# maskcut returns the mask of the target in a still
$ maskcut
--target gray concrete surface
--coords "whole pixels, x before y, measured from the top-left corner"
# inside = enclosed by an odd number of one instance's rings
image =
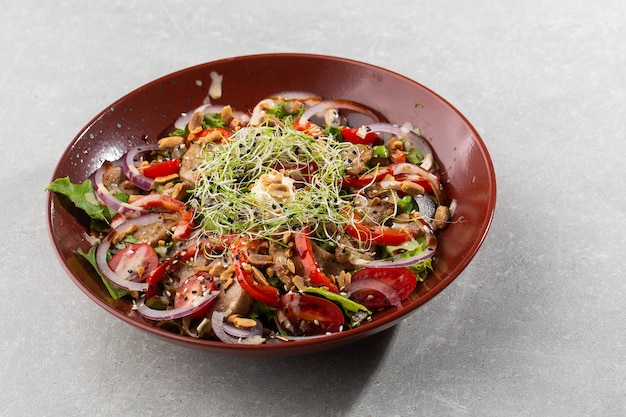
[[[2,1],[0,17],[0,128],[4,153],[0,165],[0,284],[0,415],[5,416],[249,416],[622,416],[626,408],[626,272],[624,266],[626,223],[626,136],[624,126],[626,111],[626,8],[622,1],[534,0],[523,2],[438,1],[318,2],[94,1]],[[347,57],[386,67],[432,88],[456,106],[477,128],[490,150],[498,177],[498,206],[490,234],[472,264],[449,288],[392,330],[346,348],[324,354],[284,359],[227,359],[181,348],[143,334],[107,314],[75,287],[55,259],[46,233],[44,189],[63,150],[76,133],[98,112],[134,88],[175,70],[224,57],[265,52],[307,52]]]

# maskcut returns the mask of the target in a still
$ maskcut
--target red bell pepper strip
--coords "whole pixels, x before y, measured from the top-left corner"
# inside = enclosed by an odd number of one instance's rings
[[[278,305],[280,297],[278,289],[270,285],[265,285],[256,280],[252,272],[251,266],[248,262],[248,258],[247,251],[248,245],[254,245],[254,241],[250,241],[244,238],[240,238],[234,243],[232,248],[233,258],[233,263],[235,270],[235,275],[237,280],[245,292],[255,300],[274,307]]]
[[[150,165],[140,168],[141,173],[145,176],[153,179],[159,177],[171,175],[179,172],[181,164],[181,160],[178,158],[174,158],[176,159],[167,160]]]
[[[367,225],[360,222],[360,216],[354,213],[354,221],[345,226],[345,230],[352,238],[365,243],[369,243],[381,245],[388,245],[395,246],[400,245],[409,241],[412,239],[412,235],[407,229],[397,229],[379,225]]]
[[[184,262],[194,257],[197,252],[199,247],[197,243],[194,243],[180,251],[160,264],[157,268],[150,273],[146,280],[148,287],[145,295],[145,299],[148,300],[157,294],[158,290],[158,283],[164,278],[166,273],[183,265]]]
[[[400,149],[392,149],[389,156],[392,162],[395,163],[405,163],[406,161],[406,155],[404,151]]]
[[[426,194],[432,194],[433,190],[431,183],[429,180],[418,175],[407,175],[401,174],[403,175],[395,175],[395,180],[400,182],[407,181],[412,182],[419,185],[423,187]]]
[[[175,240],[180,240],[188,237],[193,227],[193,212],[181,201],[162,194],[151,194],[137,200],[134,204],[140,207],[147,208],[163,208],[163,209],[178,213],[180,216],[180,220],[174,231],[173,238]]]
[[[356,144],[371,144],[378,138],[378,134],[374,132],[366,132],[365,135],[362,135],[358,128],[343,127],[341,130],[342,135],[344,140],[351,143]]]
[[[295,235],[295,245],[298,255],[302,261],[305,271],[313,284],[318,287],[327,287],[329,291],[336,293],[339,292],[336,286],[321,269],[319,263],[315,258],[313,252],[312,244],[309,236],[310,232],[310,228],[306,227]]]
[[[209,238],[205,239],[199,243],[193,243],[184,249],[181,250],[160,264],[157,268],[153,270],[147,278],[148,289],[146,292],[146,301],[157,294],[158,284],[165,276],[167,272],[174,270],[182,266],[187,261],[195,257],[198,252],[204,250],[211,252],[222,251],[232,243],[234,239],[234,235],[224,235],[217,239],[213,239]]]

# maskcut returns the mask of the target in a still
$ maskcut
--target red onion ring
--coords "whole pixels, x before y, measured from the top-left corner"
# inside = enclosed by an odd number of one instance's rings
[[[137,312],[145,318],[158,321],[167,320],[173,320],[187,316],[205,307],[216,300],[219,295],[219,291],[212,291],[208,290],[195,298],[191,303],[184,307],[162,310],[157,310],[146,306],[144,296],[137,300],[136,305]]]
[[[140,207],[123,202],[114,197],[103,184],[104,165],[95,172],[93,180],[96,195],[101,202],[113,210],[121,214],[134,216],[147,214],[148,212]]]
[[[123,161],[123,170],[128,179],[139,188],[145,191],[150,191],[154,183],[154,179],[144,176],[137,167],[135,160],[136,156],[144,152],[151,151],[159,149],[157,144],[135,147],[128,151]]]
[[[158,214],[149,214],[144,216],[135,217],[125,221],[115,228],[111,229],[109,233],[96,249],[96,263],[101,273],[111,282],[118,287],[131,291],[145,292],[148,288],[148,284],[144,282],[139,282],[129,281],[109,267],[107,260],[107,253],[117,232],[126,230],[133,225],[140,226],[155,223],[162,220],[162,216]]]
[[[359,103],[346,100],[324,100],[306,110],[299,119],[298,124],[301,127],[305,127],[309,119],[319,113],[322,113],[331,108],[349,110],[366,115],[367,116],[376,122],[384,122],[384,118],[369,107]]]
[[[391,165],[393,175],[397,175],[406,174],[410,175],[413,174],[418,175],[422,177],[428,181],[438,202],[443,204],[444,197],[440,181],[438,177],[432,173],[417,165],[409,163],[399,163]]]
[[[185,129],[191,118],[194,113],[198,111],[202,111],[204,113],[220,113],[223,106],[207,104],[204,104],[194,109],[184,113],[182,113],[180,117],[175,121],[174,126],[177,129]]]
[[[355,293],[362,290],[369,290],[377,292],[383,295],[388,300],[390,304],[396,307],[401,307],[401,300],[398,292],[390,285],[380,280],[372,278],[364,278],[356,281],[352,281],[349,286],[347,293],[349,298]],[[367,307],[365,300],[360,302]]]
[[[211,321],[213,330],[218,339],[223,342],[233,344],[260,344],[265,340],[261,337],[262,331],[262,324],[257,320],[257,325],[254,329],[246,330],[238,329],[224,322],[225,314],[222,312],[214,311],[211,317]]]

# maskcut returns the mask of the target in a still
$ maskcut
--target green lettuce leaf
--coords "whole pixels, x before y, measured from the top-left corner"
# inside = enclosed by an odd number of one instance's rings
[[[88,179],[79,184],[75,184],[70,181],[68,177],[55,179],[51,184],[46,187],[46,190],[61,194],[69,198],[76,207],[83,210],[90,217],[95,220],[103,221],[108,223],[117,213],[105,205],[99,203],[94,190],[92,182]]]
[[[428,245],[426,240],[422,237],[419,237],[401,245],[395,246],[386,246],[385,249],[391,256],[395,256],[396,259],[399,259],[411,257],[423,252]],[[425,280],[428,275],[429,271],[432,271],[432,260],[430,258],[407,267],[415,274],[417,280],[421,282]]]
[[[103,282],[110,294],[113,299],[116,300],[123,297],[128,294],[128,291],[117,287],[108,280],[100,271],[97,265],[96,258],[96,247],[92,246],[86,254],[80,247],[77,251],[77,253],[85,258],[93,267],[101,278]]]

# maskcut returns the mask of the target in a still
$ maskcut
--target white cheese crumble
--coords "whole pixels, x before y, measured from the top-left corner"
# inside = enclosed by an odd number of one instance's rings
[[[266,211],[275,215],[280,215],[282,211],[282,205],[289,201],[294,199],[295,195],[294,179],[285,176],[281,173],[265,174],[260,176],[250,190],[255,199],[261,206],[265,207]]]

